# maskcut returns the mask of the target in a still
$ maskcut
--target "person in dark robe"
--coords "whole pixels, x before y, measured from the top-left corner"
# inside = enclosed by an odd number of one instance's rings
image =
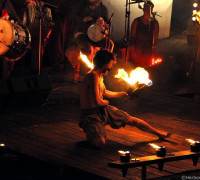
[[[147,67],[151,65],[153,54],[155,51],[158,41],[159,25],[158,21],[154,18],[151,18],[151,14],[153,10],[154,5],[151,1],[147,1],[144,5],[143,12],[144,10],[144,12],[143,16],[139,17],[134,20],[132,24],[131,29],[130,46],[131,44],[130,51],[130,62],[136,67],[138,66],[143,67]]]

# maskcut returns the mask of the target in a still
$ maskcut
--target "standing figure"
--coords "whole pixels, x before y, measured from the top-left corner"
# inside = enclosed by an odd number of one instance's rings
[[[105,45],[105,40],[101,40],[100,42],[95,42],[95,43],[90,40],[87,35],[87,31],[90,26],[94,24],[97,24],[103,27],[105,27],[105,22],[108,21],[108,12],[106,7],[102,4],[102,0],[85,0],[87,1],[83,2],[81,8],[82,8],[77,15],[77,16],[75,24],[74,37],[77,42],[79,47],[83,53],[88,55],[91,53],[90,48],[91,45],[99,47]]]
[[[125,112],[114,107],[109,105],[109,101],[103,98],[118,98],[123,96],[127,96],[127,93],[123,91],[121,92],[115,92],[107,90],[104,84],[103,80],[103,76],[108,74],[108,73],[116,62],[113,54],[107,50],[99,50],[96,54],[93,61],[94,63],[94,69],[86,74],[81,88],[80,94],[81,116],[80,120],[79,125],[83,129],[86,134],[87,140],[91,146],[96,148],[100,148],[105,145],[106,134],[105,131],[105,125],[109,124],[112,128],[117,129],[121,127],[125,127],[126,125],[135,126],[140,129],[147,132],[151,133],[159,137],[160,139],[168,137],[172,134],[165,132],[160,132],[159,130],[154,128],[144,121],[130,115]]]
[[[44,41],[50,33],[51,29],[54,25],[51,14],[51,9],[46,7],[46,6],[45,2],[34,0],[26,0],[26,5],[23,16],[23,23],[29,30],[31,34],[31,50],[29,56],[31,56],[26,58],[29,59],[30,67],[30,71],[33,73],[38,73],[40,70],[41,65],[42,67],[42,57],[45,46],[45,42]]]
[[[108,20],[108,13],[107,8],[103,5],[102,0],[77,0],[71,5],[71,9],[69,15],[68,14],[69,19],[73,21],[73,31],[72,29],[73,34],[69,41],[68,46],[67,46],[65,55],[71,63],[74,69],[75,69],[74,74],[74,82],[78,82],[80,80],[80,76],[81,68],[79,59],[80,53],[80,51],[84,54],[88,56],[89,59],[93,59],[95,52],[101,48],[105,48],[107,44],[107,39],[103,37],[105,32],[106,23]],[[95,40],[89,38],[88,33],[90,28],[91,29],[92,29],[90,34]],[[94,33],[97,32],[99,33]]]
[[[71,36],[72,36],[73,24],[74,24],[73,19],[68,18],[70,13],[71,13],[71,9],[73,9],[74,4],[77,4],[77,0],[74,0],[72,4],[70,1],[61,0],[53,3],[58,7],[55,11],[54,20],[55,18],[55,25],[52,29],[52,33],[51,34],[45,50],[43,59],[44,61],[43,66],[44,64],[47,68],[48,66],[54,70],[61,70],[65,68],[66,68],[70,69],[64,65],[67,65],[70,67],[70,65],[65,55],[65,51],[67,48],[68,42]]]
[[[131,28],[131,35],[130,42],[131,46],[130,49],[130,62],[136,67],[138,66],[143,67],[147,67],[151,65],[152,61],[153,54],[155,51],[158,41],[159,25],[158,21],[154,18],[150,18],[153,10],[154,5],[151,1],[147,1],[144,5],[143,9],[144,13],[143,16],[136,18],[133,22]]]

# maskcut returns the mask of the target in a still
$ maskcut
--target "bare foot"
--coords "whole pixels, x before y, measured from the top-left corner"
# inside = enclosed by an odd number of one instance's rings
[[[168,133],[160,133],[162,134],[158,135],[159,139],[163,139],[171,137],[172,133],[170,132],[166,132]]]

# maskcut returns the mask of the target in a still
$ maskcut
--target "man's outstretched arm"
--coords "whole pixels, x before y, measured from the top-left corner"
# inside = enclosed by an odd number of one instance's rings
[[[109,98],[117,98],[121,97],[125,95],[125,96],[129,96],[128,95],[125,91],[120,92],[116,92],[110,91],[105,89],[104,92],[104,97]]]

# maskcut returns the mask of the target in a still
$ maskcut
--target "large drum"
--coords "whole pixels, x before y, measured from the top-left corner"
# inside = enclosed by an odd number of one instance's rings
[[[0,18],[0,56],[1,56],[8,61],[16,61],[23,57],[26,53],[31,41],[31,36],[28,29],[24,26],[17,23],[15,23],[4,18]]]
[[[97,24],[93,24],[88,28],[87,33],[89,39],[94,42],[98,42],[102,40],[105,36],[105,28],[104,30],[103,26]]]

